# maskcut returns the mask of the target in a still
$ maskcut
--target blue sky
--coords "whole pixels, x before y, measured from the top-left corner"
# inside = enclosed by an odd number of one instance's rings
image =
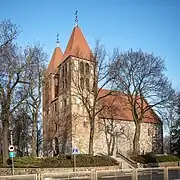
[[[100,39],[102,44],[106,47],[107,51],[111,53],[114,47],[118,47],[122,51],[128,50],[130,48],[137,49],[141,48],[143,51],[150,52],[165,59],[167,70],[166,74],[172,81],[174,87],[180,89],[180,70],[179,72],[180,64],[180,0],[83,0],[27,0],[0,0],[0,20],[11,19],[13,23],[15,23],[20,26],[21,33],[18,42],[23,45],[37,41],[44,45],[45,51],[51,56],[53,51],[56,46],[56,34],[59,32],[60,46],[64,52],[70,35],[75,23],[74,22],[75,17],[74,14],[76,9],[78,9],[79,25],[83,32],[91,48],[94,47],[96,39]]]

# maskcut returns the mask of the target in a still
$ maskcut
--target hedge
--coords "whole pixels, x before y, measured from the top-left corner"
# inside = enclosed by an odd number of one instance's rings
[[[15,157],[14,159],[14,163],[15,167],[20,168],[60,168],[64,168],[73,167],[74,165],[74,156],[72,155],[62,155],[58,157],[55,157],[37,158],[27,156],[25,157]],[[76,167],[87,167],[106,166],[115,166],[119,164],[118,161],[111,157],[107,156],[102,156],[84,155],[76,155]],[[0,164],[0,167],[3,167],[2,161]],[[10,165],[11,164],[10,159],[9,164]]]
[[[174,155],[160,155],[156,156],[152,154],[145,154],[147,155],[142,155],[134,156],[130,157],[135,161],[143,164],[153,163],[166,162],[171,162],[180,161],[180,158]]]

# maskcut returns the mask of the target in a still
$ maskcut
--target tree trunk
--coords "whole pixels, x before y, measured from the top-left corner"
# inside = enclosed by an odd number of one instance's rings
[[[140,130],[141,130],[140,126],[141,126],[140,122],[136,122],[135,125],[135,132],[133,142],[133,155],[138,155],[140,152],[140,146],[139,142],[140,138]]]
[[[3,164],[6,165],[7,164],[8,154],[8,149],[9,143],[8,139],[9,125],[7,118],[5,121],[4,119],[3,126]]]
[[[34,113],[33,118],[32,134],[32,156],[35,157],[37,156],[36,152],[37,144],[36,146],[37,142],[37,139],[36,141],[37,135],[37,117],[36,113]]]
[[[111,156],[115,153],[113,153],[115,150],[115,141],[116,143],[115,138],[116,138],[115,135],[112,135],[112,144],[111,142],[112,146],[111,144],[111,150],[110,154]]]
[[[94,140],[94,120],[90,120],[90,131],[89,144],[89,154],[94,154],[93,148]]]

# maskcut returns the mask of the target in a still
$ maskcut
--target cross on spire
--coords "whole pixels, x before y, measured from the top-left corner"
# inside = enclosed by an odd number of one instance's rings
[[[56,42],[58,48],[59,46],[59,33],[57,33],[57,41]]]
[[[75,15],[75,25],[77,28],[78,24],[78,14],[77,16],[78,10],[76,10]]]

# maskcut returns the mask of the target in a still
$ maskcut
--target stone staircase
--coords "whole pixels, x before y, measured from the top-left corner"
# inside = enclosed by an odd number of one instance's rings
[[[138,164],[128,157],[120,153],[117,153],[115,157],[114,157],[118,162],[122,164],[122,169],[133,169],[138,167]]]

